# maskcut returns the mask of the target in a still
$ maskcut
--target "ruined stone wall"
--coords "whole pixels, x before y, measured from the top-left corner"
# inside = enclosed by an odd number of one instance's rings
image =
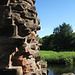
[[[34,6],[35,2],[35,0],[1,0],[0,3],[0,68],[6,68],[11,69],[18,68],[20,65],[20,67],[22,74],[19,73],[18,75],[47,75],[47,70],[43,68],[47,67],[46,63],[44,63],[44,62],[40,60],[39,52],[40,48],[38,47],[42,44],[39,44],[39,39],[37,34],[37,30],[40,30],[40,25],[39,27],[40,21],[37,16],[36,7]]]

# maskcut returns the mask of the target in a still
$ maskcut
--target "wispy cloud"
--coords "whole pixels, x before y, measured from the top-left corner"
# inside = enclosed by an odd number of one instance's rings
[[[45,31],[47,29],[41,28],[40,32],[41,31]]]
[[[75,33],[75,30],[73,30],[73,33]]]
[[[75,27],[73,27],[73,33],[75,33]]]

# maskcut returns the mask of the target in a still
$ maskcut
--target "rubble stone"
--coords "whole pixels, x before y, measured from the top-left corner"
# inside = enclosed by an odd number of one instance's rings
[[[42,44],[39,44],[39,39],[37,34],[37,30],[40,30],[40,25],[39,27],[40,22],[39,18],[37,16],[36,7],[34,5],[36,0],[1,0],[0,3],[0,68],[6,68],[7,70],[10,69],[14,69],[18,72],[17,73],[16,75],[47,75],[47,69],[43,69],[47,67],[47,63],[43,62],[40,58],[39,53],[40,48],[38,47]]]

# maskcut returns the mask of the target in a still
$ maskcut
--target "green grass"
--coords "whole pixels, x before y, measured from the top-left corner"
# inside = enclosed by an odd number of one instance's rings
[[[69,52],[61,52],[47,51],[40,51],[40,54],[41,58],[43,61],[47,61],[48,63],[55,64],[71,64],[75,63],[75,52],[67,51]]]

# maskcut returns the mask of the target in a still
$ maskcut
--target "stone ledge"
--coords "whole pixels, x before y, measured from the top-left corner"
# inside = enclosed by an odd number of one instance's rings
[[[17,66],[16,67],[4,68],[0,68],[0,75],[23,75],[22,68],[23,67]]]

